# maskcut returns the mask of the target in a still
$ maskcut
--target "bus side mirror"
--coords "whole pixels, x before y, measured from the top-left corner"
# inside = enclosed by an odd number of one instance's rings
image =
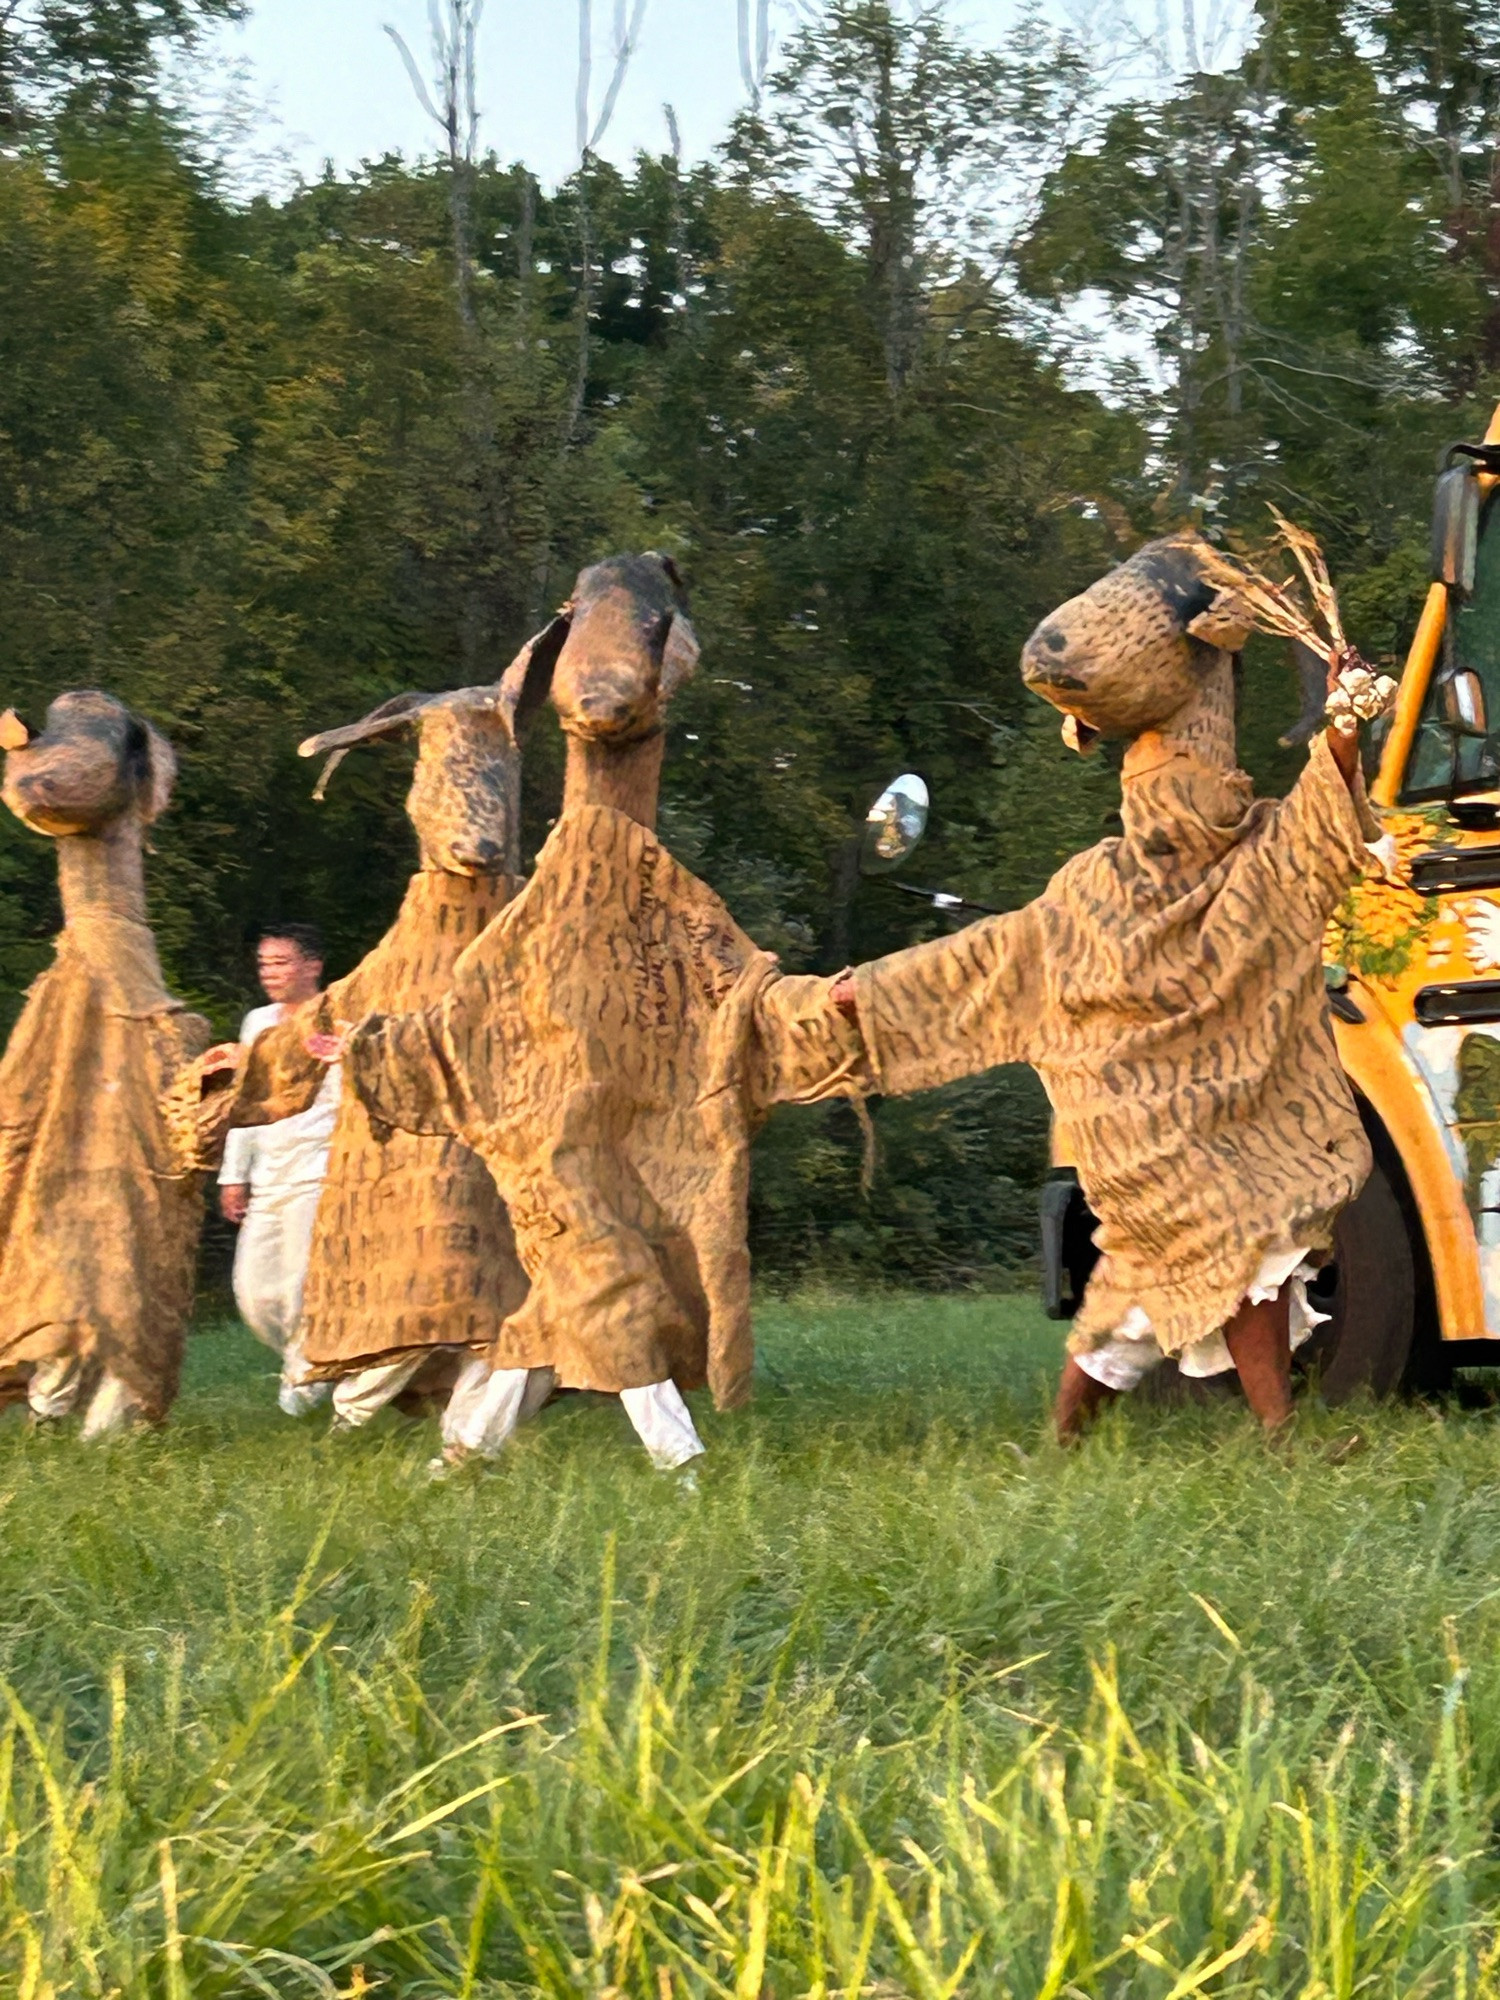
[[[1455,735],[1482,738],[1488,737],[1485,691],[1479,674],[1464,668],[1442,678],[1438,684],[1442,718],[1446,727]]]
[[[860,847],[859,866],[861,875],[880,875],[900,866],[920,841],[927,825],[930,796],[925,782],[914,773],[898,775],[874,803],[866,816]]]
[[[1454,465],[1437,475],[1432,521],[1431,567],[1433,579],[1466,596],[1471,595],[1475,580],[1481,495],[1475,467],[1467,462]]]

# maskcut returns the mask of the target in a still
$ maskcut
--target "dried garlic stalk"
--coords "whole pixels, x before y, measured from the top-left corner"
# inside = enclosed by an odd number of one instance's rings
[[[1309,532],[1291,522],[1273,504],[1269,509],[1279,527],[1275,542],[1292,555],[1312,603],[1306,607],[1292,583],[1279,582],[1262,570],[1242,565],[1212,549],[1203,569],[1208,580],[1233,593],[1256,628],[1298,641],[1329,662],[1330,680],[1325,712],[1331,725],[1343,734],[1354,734],[1361,720],[1373,720],[1394,705],[1397,681],[1373,669],[1349,642],[1343,627],[1337,599],[1319,543]]]

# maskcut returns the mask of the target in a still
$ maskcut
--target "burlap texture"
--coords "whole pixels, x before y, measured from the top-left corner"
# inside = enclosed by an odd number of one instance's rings
[[[94,909],[72,917],[57,941],[55,961],[33,984],[0,1064],[0,1368],[74,1354],[106,1368],[123,1381],[146,1418],[159,1421],[175,1398],[194,1286],[194,1263],[202,1212],[201,1177],[175,1141],[162,1105],[176,1077],[210,1040],[209,1025],[166,993],[150,928],[137,918]]]
[[[1176,754],[1124,783],[1124,834],[1070,860],[1033,904],[862,968],[855,980],[862,1029],[880,1089],[897,1094],[930,1087],[1001,1062],[1024,1061],[1038,1068],[1055,1111],[1058,1138],[1100,1220],[1101,1253],[1068,1345],[1085,1352],[1109,1336],[1133,1304],[1144,1308],[1163,1353],[1172,1354],[1222,1326],[1238,1307],[1268,1251],[1327,1247],[1334,1217],[1360,1188],[1372,1164],[1357,1109],[1334,1047],[1321,971],[1323,928],[1368,859],[1365,841],[1375,831],[1360,789],[1352,796],[1322,736],[1288,799],[1256,802],[1245,774]]]
[[[313,1374],[333,1377],[419,1348],[450,1345],[486,1350],[527,1291],[505,1208],[482,1161],[452,1134],[417,1136],[399,1130],[377,1140],[359,1100],[346,1090],[341,1102],[315,1227],[303,1300],[302,1348]],[[434,869],[415,872],[393,927],[352,973],[256,1038],[225,1121],[232,1126],[266,1123],[308,1108],[326,1072],[305,1050],[306,1035],[377,1012],[424,1007],[448,990],[458,958],[521,885],[516,877],[463,877]]]
[[[827,1004],[828,981],[780,976],[774,960],[745,937],[715,894],[680,866],[643,824],[609,807],[579,806],[561,816],[525,889],[458,962],[450,995],[425,1012],[371,1019],[349,1041],[344,1076],[379,1128],[461,1136],[483,1159],[508,1203],[531,1292],[494,1344],[496,1366],[553,1366],[562,1385],[616,1392],[671,1378],[685,1389],[708,1383],[720,1408],[747,1399],[753,1361],[746,1226],[750,1135],[772,1102],[858,1094],[858,1036]]]

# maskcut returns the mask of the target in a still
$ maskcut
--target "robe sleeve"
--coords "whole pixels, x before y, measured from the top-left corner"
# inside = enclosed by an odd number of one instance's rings
[[[762,1107],[785,1102],[812,1104],[834,1096],[863,1097],[873,1089],[873,1078],[857,1027],[833,1008],[829,996],[834,981],[825,977],[775,975],[765,981],[755,996],[754,1023],[757,1058],[753,1073],[752,1094]]]
[[[296,1007],[274,1025],[262,1031],[248,1049],[237,1079],[233,1115],[235,1126],[252,1127],[275,1123],[310,1109],[326,1077],[327,1066],[308,1052],[305,1039],[314,1032],[333,1033],[341,1011],[332,1002],[332,995],[325,992]]]
[[[186,1013],[171,1017],[164,1079],[156,1095],[175,1174],[211,1171],[220,1163],[234,1099],[234,1075],[222,1071],[205,1076],[201,1059],[211,1038],[207,1021]]]
[[[1368,804],[1362,776],[1357,773],[1352,788],[1337,767],[1324,731],[1314,739],[1309,761],[1291,792],[1277,804],[1267,839],[1261,849],[1273,901],[1281,898],[1287,914],[1320,932],[1350,887],[1371,864],[1370,846],[1382,831]]]
[[[370,1015],[358,1025],[346,1043],[343,1060],[344,1088],[362,1104],[376,1138],[384,1141],[394,1129],[421,1136],[445,1136],[460,1133],[468,1115],[468,1099],[453,1054],[446,1022],[451,998],[423,1011],[393,1015]]]
[[[243,1126],[235,1126],[228,1131],[225,1137],[222,1165],[218,1177],[220,1185],[246,1185],[253,1179],[256,1138],[255,1129]]]
[[[853,975],[860,1028],[877,1090],[900,1095],[929,1088],[1012,1061],[1035,1061],[1042,1047],[1045,1004],[1045,934],[1040,903],[983,920],[947,937],[922,944],[859,967]]]
[[[369,1013],[370,968],[375,963],[379,947],[352,972],[288,1012],[282,1019],[260,1032],[248,1047],[237,1074],[228,1117],[231,1126],[251,1128],[277,1122],[310,1110],[327,1076],[327,1066],[308,1052],[305,1039],[312,1033],[334,1034]]]

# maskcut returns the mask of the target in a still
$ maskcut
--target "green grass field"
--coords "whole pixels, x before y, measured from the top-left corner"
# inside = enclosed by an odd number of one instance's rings
[[[1338,1465],[1322,1449],[1349,1421],[1306,1410],[1288,1458],[1266,1452],[1238,1408],[1116,1410],[1080,1453],[1056,1452],[1043,1426],[1059,1343],[1027,1298],[764,1301],[758,1402],[733,1418],[699,1413],[711,1453],[696,1496],[651,1471],[616,1405],[577,1399],[549,1408],[498,1468],[433,1488],[421,1478],[434,1433],[393,1419],[354,1441],[278,1417],[268,1359],[238,1327],[199,1336],[170,1430],[98,1449],[0,1424],[0,1993],[26,1996],[643,1994],[668,1995],[1392,1996],[1500,1994],[1495,1804],[1500,1797],[1500,1440],[1490,1416],[1412,1407],[1360,1413],[1369,1449]]]

